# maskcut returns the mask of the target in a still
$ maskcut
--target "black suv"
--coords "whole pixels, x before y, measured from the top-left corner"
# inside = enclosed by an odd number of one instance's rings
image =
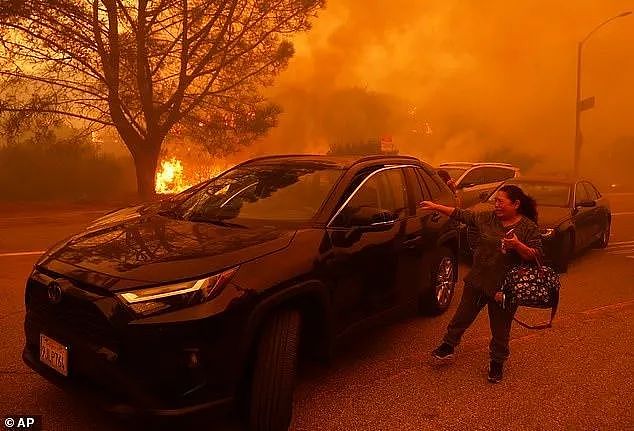
[[[247,161],[215,178],[161,202],[122,210],[101,218],[84,231],[53,247],[39,260],[26,285],[25,362],[43,376],[63,385],[99,387],[89,392],[116,400],[115,410],[173,416],[243,401],[252,429],[285,429],[290,422],[294,379],[300,343],[307,346],[307,353],[327,355],[338,340],[382,316],[415,307],[437,313],[446,310],[453,296],[457,271],[458,236],[454,224],[441,214],[416,207],[422,199],[455,206],[453,195],[430,166],[412,157],[371,156],[358,159],[303,155],[266,157]]]

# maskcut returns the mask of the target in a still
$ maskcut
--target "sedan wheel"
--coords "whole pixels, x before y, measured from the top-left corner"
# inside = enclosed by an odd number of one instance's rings
[[[606,248],[608,245],[610,237],[611,229],[611,224],[609,221],[602,233],[600,238],[596,244],[597,249],[598,248]]]
[[[566,273],[568,269],[570,259],[573,252],[575,248],[574,243],[574,237],[573,232],[569,231],[564,233],[559,245],[559,253],[557,259],[555,263],[555,268],[558,272],[562,273]]]

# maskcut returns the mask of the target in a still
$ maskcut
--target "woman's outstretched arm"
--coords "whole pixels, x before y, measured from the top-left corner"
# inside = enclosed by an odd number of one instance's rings
[[[423,201],[418,205],[423,209],[427,209],[437,211],[458,221],[466,224],[470,226],[476,226],[477,222],[476,213],[470,210],[465,210],[453,207],[446,206],[442,205],[429,201]]]

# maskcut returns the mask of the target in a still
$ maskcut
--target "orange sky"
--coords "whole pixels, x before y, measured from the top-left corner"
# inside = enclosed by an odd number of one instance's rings
[[[278,127],[252,149],[255,154],[288,151],[304,152],[327,149],[325,141],[319,139],[319,125],[310,106],[311,100],[347,87],[357,87],[398,97],[417,107],[420,116],[431,122],[438,139],[401,145],[401,152],[420,156],[430,161],[476,159],[487,149],[512,147],[541,157],[547,169],[571,163],[574,117],[576,42],[599,22],[624,10],[634,10],[634,1],[604,0],[546,1],[542,0],[507,1],[421,0],[331,0],[310,31],[296,38],[296,55],[271,91],[271,95],[282,104],[285,111]],[[616,20],[599,31],[585,46],[582,81],[584,96],[595,95],[597,108],[583,114],[583,127],[586,143],[584,154],[585,164],[619,137],[634,136],[634,122],[631,118],[634,108],[634,15]],[[288,104],[288,92],[306,92],[306,98],[296,97]]]

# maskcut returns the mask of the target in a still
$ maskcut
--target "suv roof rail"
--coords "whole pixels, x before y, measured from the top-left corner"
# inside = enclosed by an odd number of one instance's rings
[[[322,158],[322,157],[335,159],[339,158],[346,159],[350,159],[350,166],[369,161],[385,159],[392,160],[413,161],[421,163],[428,166],[432,166],[413,156],[405,155],[388,155],[380,154],[364,156],[356,156],[352,155],[348,156],[344,155],[340,156],[331,156],[324,154],[309,154],[282,154],[262,156],[246,160],[236,165],[237,166],[249,163],[277,159],[298,157],[307,158]]]
[[[269,155],[261,156],[249,159],[248,159],[244,162],[249,162],[265,160],[270,159],[284,158],[293,157],[319,157],[324,155],[310,154],[277,154],[275,155]]]
[[[379,154],[375,155],[363,156],[358,159],[354,161],[354,164],[358,163],[363,162],[381,159],[403,159],[416,161],[420,161],[420,160],[413,156],[403,155],[382,155]]]

